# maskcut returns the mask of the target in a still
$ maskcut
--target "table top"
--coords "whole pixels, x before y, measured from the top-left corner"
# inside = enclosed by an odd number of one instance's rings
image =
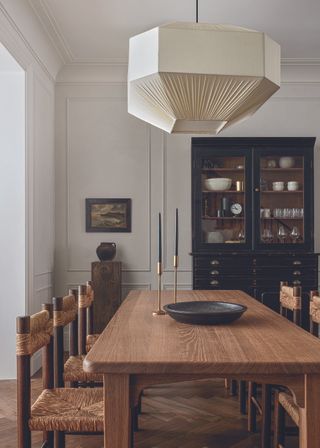
[[[243,304],[248,307],[247,312],[237,321],[230,324],[211,326],[197,326],[179,323],[168,316],[153,316],[152,312],[157,306],[157,291],[131,291],[84,361],[84,369],[89,372],[143,374],[208,374],[220,375],[235,374],[287,374],[320,373],[320,340],[295,325],[241,291],[195,291],[178,291],[178,301],[203,300],[216,300]],[[172,291],[164,291],[162,304],[173,303]]]

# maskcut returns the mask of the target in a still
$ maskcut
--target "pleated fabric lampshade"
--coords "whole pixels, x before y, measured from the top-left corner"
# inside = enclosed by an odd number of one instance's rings
[[[169,133],[202,133],[217,134],[224,128],[251,115],[271,96],[280,88],[280,46],[264,33],[234,26],[178,22],[157,27],[131,38],[129,45],[128,91],[128,112],[133,115]]]

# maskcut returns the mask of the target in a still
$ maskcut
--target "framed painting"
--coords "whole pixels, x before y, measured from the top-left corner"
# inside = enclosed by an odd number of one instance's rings
[[[110,199],[98,198],[86,198],[86,232],[131,232],[131,199],[115,198]]]

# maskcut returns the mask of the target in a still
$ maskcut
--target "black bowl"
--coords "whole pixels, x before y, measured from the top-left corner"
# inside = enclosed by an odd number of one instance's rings
[[[247,310],[247,307],[240,304],[217,301],[191,301],[187,302],[181,302],[169,304],[164,306],[164,309],[169,316],[179,322],[200,325],[213,325],[230,323],[240,318],[243,313]]]

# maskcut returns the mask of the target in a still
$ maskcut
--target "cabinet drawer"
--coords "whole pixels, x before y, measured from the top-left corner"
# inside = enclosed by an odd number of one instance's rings
[[[288,276],[293,277],[291,278],[298,277],[308,277],[312,276],[317,275],[317,271],[316,267],[296,266],[285,267],[283,266],[276,268],[267,266],[269,267],[253,267],[252,271],[256,278],[264,277],[273,278],[277,277],[277,278],[282,276],[284,279]]]
[[[255,286],[259,288],[263,288],[264,287],[269,288],[273,285],[279,285],[281,281],[288,281],[290,285],[297,286],[302,286],[303,290],[313,289],[313,285],[317,285],[317,275],[313,275],[315,276],[311,276],[297,277],[289,276],[285,278],[278,276],[274,276],[272,280],[268,279],[269,278],[263,277],[257,278],[254,282]],[[312,288],[309,287],[312,286]]]
[[[232,276],[236,275],[241,276],[252,276],[253,270],[251,266],[242,265],[238,267],[234,266],[214,265],[208,267],[198,268],[194,269],[195,275],[198,276],[204,276],[208,277],[217,276]]]
[[[238,270],[242,270],[243,268],[248,269],[252,264],[252,257],[239,255],[226,257],[227,256],[217,256],[213,255],[209,257],[194,257],[194,268],[206,269],[217,268],[232,269],[236,268]]]
[[[237,278],[238,277],[224,277],[223,279],[215,278],[210,279],[206,278],[195,278],[194,285],[195,289],[217,289],[238,290],[247,290],[252,287],[250,279],[245,279],[241,277]]]
[[[266,267],[272,267],[273,269],[277,267],[292,267],[296,268],[301,267],[301,268],[312,267],[317,268],[318,262],[317,257],[315,256],[295,255],[297,256],[285,256],[279,255],[277,256],[259,256],[253,257],[253,265],[257,266]]]

